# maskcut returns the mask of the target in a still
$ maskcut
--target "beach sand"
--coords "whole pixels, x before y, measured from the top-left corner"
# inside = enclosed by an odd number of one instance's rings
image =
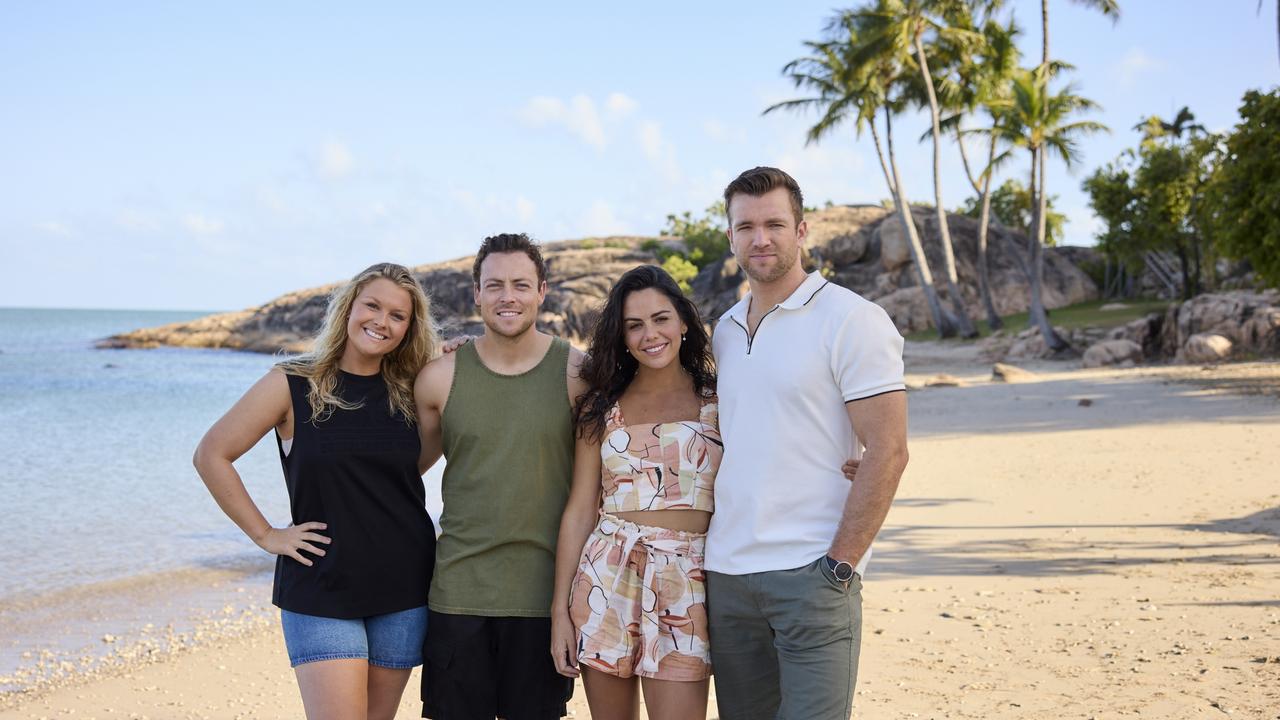
[[[1033,383],[990,383],[988,367],[967,352],[919,344],[908,354],[911,412],[911,463],[876,548],[864,591],[864,635],[855,716],[865,718],[1280,718],[1280,391],[1280,368],[1273,364],[1084,371],[1040,363]],[[275,624],[268,623],[233,637],[182,648],[162,660],[21,696],[0,698],[0,718],[295,718],[303,713]],[[419,717],[416,670],[399,718]],[[954,375],[961,387],[924,387],[938,371]],[[590,717],[579,689],[573,716]]]

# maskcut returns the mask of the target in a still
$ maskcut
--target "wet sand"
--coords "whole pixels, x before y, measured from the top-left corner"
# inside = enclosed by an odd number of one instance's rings
[[[864,596],[864,640],[855,716],[869,718],[1099,718],[1280,718],[1280,401],[1265,389],[1280,387],[1280,367],[1262,363],[1217,367],[1081,371],[1041,363],[1033,383],[989,383],[989,368],[962,351],[935,353],[925,346],[908,359],[912,429],[911,462],[868,573]],[[37,693],[0,698],[0,717],[300,718],[301,706],[277,629],[269,621],[217,639],[183,645],[143,662],[82,680],[66,679]],[[415,674],[399,717],[419,717]],[[962,383],[962,387],[923,387],[935,373],[946,371]],[[575,717],[589,717],[579,691]]]

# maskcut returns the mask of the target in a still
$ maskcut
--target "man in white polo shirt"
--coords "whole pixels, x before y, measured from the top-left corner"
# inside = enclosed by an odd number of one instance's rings
[[[848,290],[804,271],[799,256],[807,232],[800,189],[793,178],[777,168],[759,167],[743,173],[725,189],[731,248],[748,278],[750,293],[720,318],[712,338],[718,371],[720,427],[726,451],[715,483],[715,509],[707,538],[706,562],[711,647],[718,707],[723,718],[846,719],[851,715],[861,633],[861,577],[907,461],[906,417],[901,337],[883,309]],[[847,458],[861,459],[853,484],[840,471]]]

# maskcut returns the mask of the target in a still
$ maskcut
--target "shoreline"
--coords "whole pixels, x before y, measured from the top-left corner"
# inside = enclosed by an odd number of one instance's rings
[[[855,707],[861,717],[1029,717],[1114,718],[1139,713],[1179,719],[1226,714],[1273,719],[1280,704],[1280,487],[1273,481],[1280,459],[1280,430],[1280,365],[1273,363],[1082,370],[1046,362],[1025,364],[1036,376],[1017,385],[990,381],[990,364],[951,355],[940,360],[909,354],[912,458],[869,569],[865,590],[862,659]],[[0,718],[52,716],[63,710],[96,717],[296,717],[302,708],[269,599],[269,576],[257,590],[228,579],[218,592],[245,597],[250,613],[209,614],[202,626],[170,648],[143,649],[114,666],[66,676],[26,693],[0,693]],[[416,679],[406,691],[400,717],[418,717]],[[955,387],[924,385],[943,371],[959,381]],[[573,717],[589,717],[579,689]]]
[[[104,674],[126,671],[226,637],[234,637],[262,628],[264,619],[273,618],[270,598],[273,563],[248,556],[240,562],[153,572],[51,591],[27,597],[10,597],[0,603],[0,708],[9,707],[23,697],[41,695],[61,687],[78,685]]]

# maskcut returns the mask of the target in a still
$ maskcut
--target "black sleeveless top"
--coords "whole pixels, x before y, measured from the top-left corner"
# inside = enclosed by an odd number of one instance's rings
[[[425,605],[434,563],[435,531],[425,507],[425,488],[417,467],[420,443],[416,424],[406,423],[401,413],[390,413],[387,387],[381,375],[361,376],[340,372],[335,393],[345,401],[364,403],[355,410],[335,409],[327,419],[312,424],[306,377],[288,375],[294,418],[294,439],[288,456],[279,447],[294,525],[314,521],[327,523],[327,529],[318,533],[331,538],[324,557],[307,556],[315,563],[310,568],[285,555],[277,556],[273,601],[279,608],[302,614],[348,619],[401,611]]]

